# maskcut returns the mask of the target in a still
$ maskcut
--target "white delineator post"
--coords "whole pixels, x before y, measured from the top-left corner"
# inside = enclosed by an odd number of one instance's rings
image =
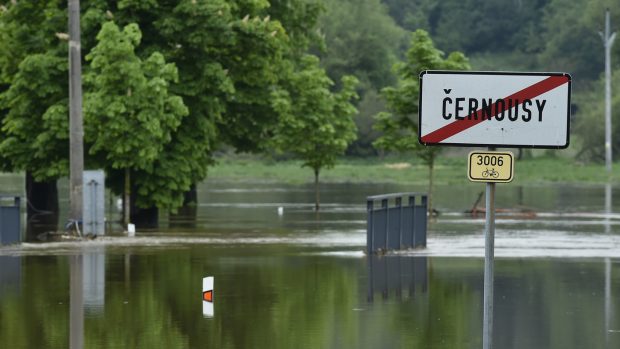
[[[203,277],[203,285],[202,289],[203,295],[203,316],[206,318],[212,318],[214,315],[214,276]]]

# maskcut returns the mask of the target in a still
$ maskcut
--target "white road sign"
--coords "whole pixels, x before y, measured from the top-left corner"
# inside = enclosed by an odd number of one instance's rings
[[[419,142],[425,145],[482,146],[545,148],[566,148],[569,144],[569,129],[571,77],[564,73],[523,73],[489,72],[425,71],[420,74],[419,135]]]

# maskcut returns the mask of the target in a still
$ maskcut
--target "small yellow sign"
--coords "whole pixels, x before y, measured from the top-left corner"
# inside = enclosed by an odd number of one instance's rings
[[[480,151],[474,151],[469,154],[468,161],[468,177],[470,181],[479,182],[511,182],[514,174],[514,155],[510,152]]]

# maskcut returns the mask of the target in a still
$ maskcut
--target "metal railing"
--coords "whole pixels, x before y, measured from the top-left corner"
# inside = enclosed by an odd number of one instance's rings
[[[427,194],[419,193],[394,193],[367,197],[367,250],[368,254],[384,252],[388,250],[398,250],[414,248],[426,247],[427,219]],[[375,202],[380,202],[380,207],[375,207]],[[403,204],[403,197],[408,200],[406,204]],[[420,198],[420,202],[416,204],[416,198]]]
[[[21,242],[21,232],[20,209],[20,196],[4,195],[0,195],[0,245],[16,244]],[[9,200],[13,201],[13,205],[9,206],[2,204],[5,200]]]

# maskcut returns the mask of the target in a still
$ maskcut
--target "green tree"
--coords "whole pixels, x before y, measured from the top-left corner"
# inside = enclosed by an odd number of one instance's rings
[[[389,111],[377,114],[375,128],[383,133],[375,143],[376,147],[390,151],[406,152],[413,151],[429,167],[429,211],[432,212],[433,173],[435,161],[442,149],[441,147],[428,147],[420,145],[417,138],[418,133],[419,89],[419,73],[425,70],[466,70],[470,68],[467,58],[461,52],[453,52],[444,58],[444,53],[435,47],[432,40],[427,32],[423,30],[417,30],[412,34],[411,44],[406,56],[406,61],[398,63],[393,67],[400,80],[395,87],[388,87],[382,90],[385,97]]]
[[[58,197],[56,178],[68,174],[68,121],[66,108],[68,91],[67,74],[67,43],[55,34],[66,28],[66,13],[62,9],[66,2],[52,0],[50,1],[25,1],[6,3],[0,10],[0,103],[0,171],[24,171],[26,179],[27,213],[29,219],[36,210],[58,212]],[[32,238],[31,231],[27,230],[26,239]]]
[[[321,55],[321,62],[331,79],[338,80],[345,75],[355,75],[360,81],[361,89],[366,90],[373,89],[377,90],[394,83],[395,77],[390,67],[397,62],[401,47],[406,43],[406,32],[395,24],[394,20],[388,15],[386,7],[378,0],[327,0],[326,5],[326,11],[321,17],[319,23],[321,30],[325,37],[326,49],[325,53]]]
[[[144,41],[138,50],[139,57],[154,51],[162,52],[167,61],[175,63],[179,71],[179,82],[171,85],[171,91],[182,97],[190,112],[172,136],[172,140],[154,164],[154,170],[147,173],[140,172],[138,186],[139,199],[151,197],[165,202],[173,209],[183,204],[184,193],[207,176],[208,167],[213,164],[212,153],[222,143],[229,144],[239,151],[262,151],[279,120],[271,105],[271,91],[276,90],[286,75],[282,65],[310,43],[313,35],[305,34],[316,19],[318,8],[314,3],[300,0],[274,1],[271,8],[269,1],[225,0],[204,1],[156,2],[145,3],[139,0],[125,0],[112,10],[117,23],[137,22],[145,33]],[[282,23],[290,24],[291,38]]]
[[[59,0],[5,1],[0,10],[0,64],[0,91],[2,127],[0,131],[0,168],[4,171],[25,171],[28,215],[41,210],[58,212],[57,178],[68,175],[69,146],[68,141],[68,67],[66,34],[67,22],[67,2]],[[90,41],[94,41],[94,34],[99,28],[99,13],[104,14],[93,5],[102,1],[87,1],[91,5],[82,14],[82,49],[90,47]]]
[[[316,56],[306,55],[301,61],[298,70],[291,72],[291,76],[284,88],[273,92],[273,107],[282,119],[275,133],[274,141],[278,149],[288,151],[303,161],[303,166],[311,168],[314,174],[315,192],[315,208],[318,212],[320,206],[319,181],[320,171],[325,168],[334,167],[337,156],[342,155],[348,146],[356,137],[356,130],[353,118],[357,111],[351,102],[358,97],[355,88],[358,80],[352,76],[344,76],[341,81],[342,87],[339,92],[331,92],[333,82],[319,65],[319,60]]]
[[[86,57],[90,64],[91,69],[85,79],[89,92],[85,98],[85,110],[86,138],[90,141],[89,154],[96,158],[109,171],[120,170],[124,172],[124,222],[128,224],[130,216],[131,172],[138,170],[148,172],[153,170],[153,164],[164,150],[164,146],[171,141],[171,135],[177,128],[188,111],[181,98],[168,92],[170,84],[178,79],[177,70],[174,64],[167,64],[160,53],[154,52],[144,62],[136,56],[135,49],[140,43],[142,34],[137,24],[130,24],[124,27],[122,31],[111,21],[103,25],[97,37],[98,43]],[[160,206],[166,204],[153,198],[153,202]]]
[[[377,112],[376,108],[382,108],[381,102],[376,97],[381,88],[394,84],[396,75],[390,69],[393,64],[397,62],[406,43],[406,31],[397,25],[387,12],[386,6],[379,0],[326,0],[325,5],[326,10],[319,19],[319,28],[325,39],[325,50],[321,54],[321,64],[326,70],[329,77],[337,83],[343,75],[354,75],[361,81],[357,90],[360,95],[360,100],[356,106],[359,111],[355,118],[358,135],[358,139],[347,150],[348,155],[364,156],[376,152],[371,143],[377,138],[376,132],[372,132],[370,126],[373,122],[372,116]]]
[[[0,144],[1,168],[6,171],[32,171],[37,180],[44,181],[67,173],[61,162],[68,156],[68,146],[56,147],[54,140],[68,138],[68,132],[50,132],[51,123],[55,123],[53,127],[60,131],[57,122],[65,122],[57,117],[58,111],[66,102],[68,84],[50,83],[60,76],[66,77],[66,50],[61,57],[59,47],[68,47],[54,35],[52,19],[60,14],[57,1],[44,2],[35,1],[8,5],[0,13],[0,37],[3,43],[0,48],[0,79],[3,89],[1,97],[3,114]],[[52,154],[49,149],[55,150]]]
[[[193,185],[206,178],[208,167],[212,165],[212,152],[222,143],[232,144],[239,151],[262,151],[279,119],[271,104],[271,94],[288,76],[282,66],[286,62],[293,62],[313,43],[321,42],[313,27],[322,8],[318,1],[294,0],[222,0],[202,1],[82,0],[82,52],[87,53],[96,45],[96,36],[104,22],[112,20],[121,27],[136,22],[144,33],[140,46],[135,47],[135,56],[144,62],[156,51],[178,67],[178,81],[169,81],[169,91],[183,99],[190,112],[170,134],[171,140],[162,144],[163,148],[148,169],[135,167],[132,173],[136,203],[141,207],[163,207],[174,209],[183,203],[184,195]],[[62,33],[66,30],[66,0],[36,1],[7,2],[0,10],[0,37],[5,44],[0,47],[0,90],[3,95],[3,122],[0,164],[4,171],[36,171],[36,179],[54,181],[67,173],[67,77],[67,44]],[[107,174],[113,187],[122,187],[123,177],[114,171]],[[101,164],[102,152],[98,152],[97,159],[86,159],[87,164]],[[87,63],[83,70],[86,76],[90,68]],[[86,142],[96,142],[87,135]],[[87,84],[85,92],[90,92]]]

